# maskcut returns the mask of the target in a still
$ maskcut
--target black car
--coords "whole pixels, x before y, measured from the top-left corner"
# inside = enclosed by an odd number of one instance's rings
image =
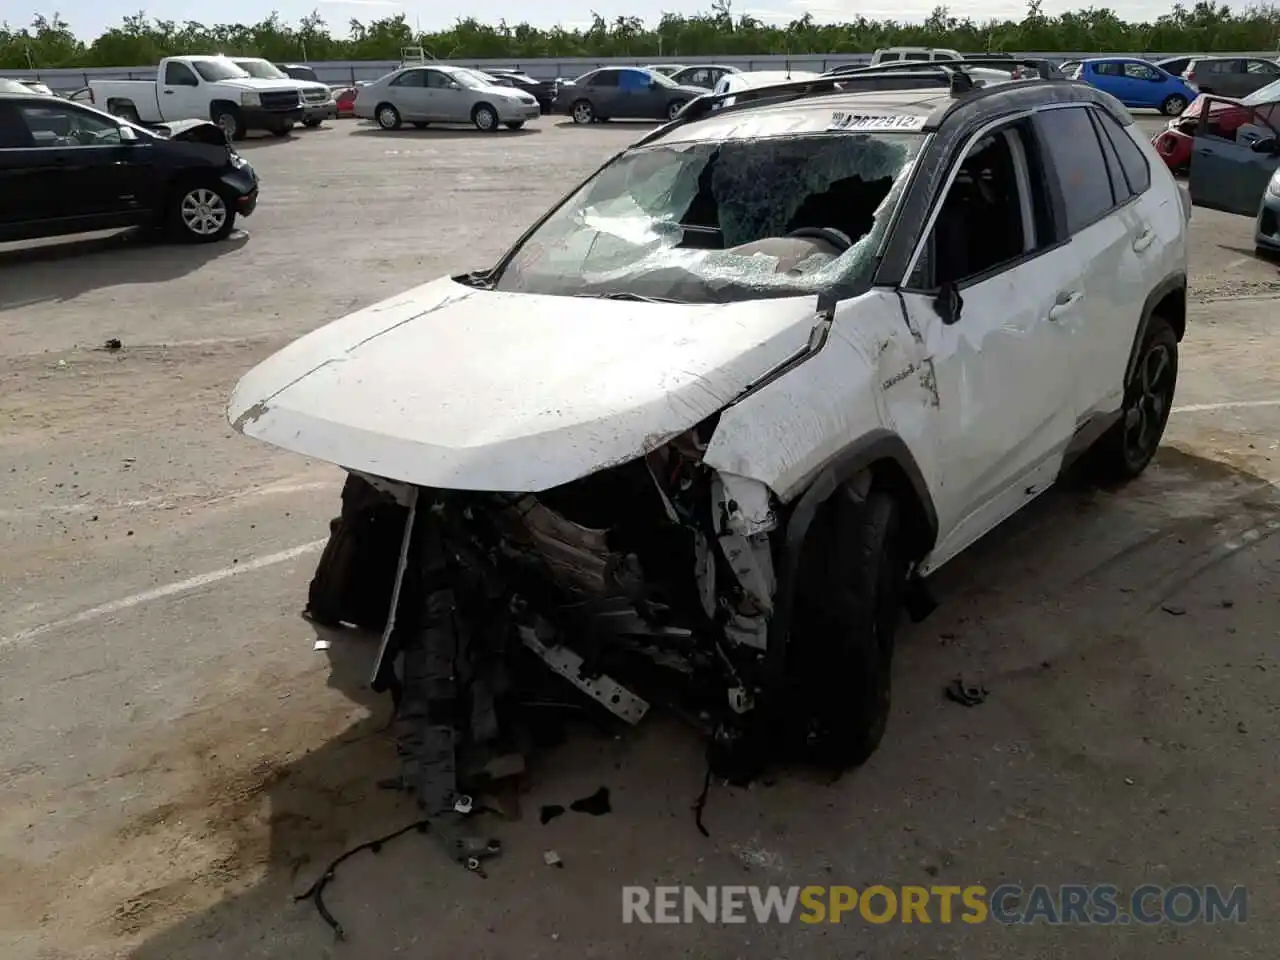
[[[537,100],[542,112],[546,113],[551,111],[555,96],[557,85],[555,80],[537,80],[520,70],[511,68],[487,68],[480,71],[491,77],[501,85],[527,92]]]
[[[0,94],[0,242],[135,226],[164,227],[177,240],[206,243],[227,237],[237,217],[251,215],[258,200],[259,184],[252,166],[237,154],[221,129],[206,120],[177,121],[152,132],[86,105],[39,95]]]

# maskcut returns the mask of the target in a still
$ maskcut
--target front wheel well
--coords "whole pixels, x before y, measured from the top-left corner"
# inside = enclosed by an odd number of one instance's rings
[[[922,501],[916,486],[900,463],[892,458],[883,458],[872,463],[867,469],[870,490],[878,490],[890,494],[898,504],[905,543],[909,560],[919,561],[932,549],[936,535],[929,511]]]
[[[1187,304],[1185,287],[1179,287],[1164,295],[1153,307],[1151,312],[1153,316],[1159,316],[1166,320],[1173,329],[1178,341],[1182,341],[1186,327],[1186,308]]]
[[[230,100],[213,100],[210,104],[210,119],[216,118],[220,112],[226,111],[239,112],[239,105]]]

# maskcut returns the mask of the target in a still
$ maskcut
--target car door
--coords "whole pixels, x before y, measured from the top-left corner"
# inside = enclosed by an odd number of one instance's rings
[[[1277,145],[1280,140],[1276,130],[1257,110],[1210,96],[1204,96],[1200,110],[1199,121],[1196,125],[1189,177],[1189,189],[1194,205],[1247,216],[1255,216],[1267,185],[1280,162]],[[1209,112],[1215,103],[1222,109],[1249,112],[1248,122],[1237,127],[1231,139],[1219,134],[1219,130],[1208,122]]]
[[[387,86],[386,96],[400,114],[402,119],[411,122],[422,122],[440,119],[432,94],[427,87],[427,75],[425,70],[415,68],[405,70],[390,80]]]
[[[594,109],[597,117],[609,118],[618,115],[620,70],[607,68],[597,71],[589,76],[586,86],[587,97]]]
[[[901,294],[913,335],[923,346],[936,398],[930,441],[936,467],[939,543],[933,557],[939,566],[1022,506],[1054,481],[1076,422],[1080,351],[1086,306],[1080,261],[1069,244],[1056,238],[1042,171],[1036,166],[1035,135],[1030,116],[995,122],[976,132],[960,150],[910,263]],[[948,309],[949,291],[955,292],[958,314]]]
[[[88,230],[140,222],[149,215],[148,199],[152,176],[150,147],[145,141],[123,142],[119,124],[112,118],[51,97],[47,102],[11,101],[12,114],[22,126],[8,128],[14,131],[25,128],[25,146],[8,152],[8,166],[15,174],[5,180],[26,184],[32,195],[21,202],[29,220],[65,225],[73,222]]]
[[[1164,76],[1147,64],[1135,61],[1126,61],[1123,65],[1123,72],[1130,101],[1134,106],[1151,107],[1159,107],[1167,95]]]
[[[1244,60],[1232,59],[1209,60],[1205,66],[1208,71],[1208,81],[1200,85],[1202,90],[1207,86],[1212,93],[1233,97],[1243,96],[1243,89],[1246,83]]]
[[[1244,62],[1245,69],[1241,84],[1240,93],[1236,96],[1245,96],[1275,81],[1280,78],[1280,65],[1272,61],[1261,59],[1249,59]]]
[[[166,62],[158,93],[159,108],[162,120],[209,118],[211,105],[200,89],[200,79],[192,68],[185,63],[173,60]]]
[[[459,81],[453,74],[435,69],[425,69],[426,85],[432,115],[429,119],[446,122],[470,123],[470,115],[475,99],[474,92]]]
[[[616,100],[616,106],[612,108],[611,116],[634,119],[652,117],[656,115],[653,111],[651,86],[653,82],[652,75],[644,71],[633,69],[621,69],[619,73]]]

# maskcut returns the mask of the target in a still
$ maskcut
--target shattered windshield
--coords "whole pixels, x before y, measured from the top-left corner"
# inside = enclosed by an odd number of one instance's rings
[[[638,296],[694,302],[717,302],[814,293],[839,285],[843,290],[869,280],[883,232],[924,139],[919,133],[865,133],[839,132],[649,146],[625,153],[575,193],[515,253],[495,281],[498,290],[555,295]]]

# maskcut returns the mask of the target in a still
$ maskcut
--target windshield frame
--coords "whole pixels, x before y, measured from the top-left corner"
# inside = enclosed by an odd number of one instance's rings
[[[205,82],[218,82],[228,80],[254,79],[249,73],[229,59],[211,58],[194,58],[188,63]],[[229,72],[225,75],[215,75],[221,71],[239,71],[237,72]]]
[[[845,300],[858,295],[874,286],[886,251],[901,218],[904,200],[915,184],[922,159],[926,156],[935,135],[929,131],[859,131],[915,137],[919,145],[914,154],[898,173],[883,202],[889,202],[890,206],[867,234],[878,231],[879,235],[867,259],[867,268],[856,272],[855,276],[832,283],[828,290],[818,294],[821,299]],[[493,266],[486,270],[462,275],[494,289],[518,255],[539,232],[577,196],[614,164],[635,152],[657,148],[680,146],[680,142],[656,141],[625,148],[607,159],[568,191],[529,226]],[[809,295],[798,290],[789,292],[779,288],[778,293],[766,293],[757,299],[770,299],[782,296]],[[854,131],[838,133],[825,133],[826,137],[857,135]],[[815,132],[802,135],[816,137],[824,134]],[[787,135],[778,135],[779,140]]]
[[[256,58],[232,58],[232,62],[254,79],[275,80],[288,80],[293,79],[286,73],[268,61]],[[272,72],[262,75],[256,74],[252,68],[244,64],[250,64],[253,68]]]
[[[457,67],[452,67],[442,71],[464,87],[474,90],[482,89],[496,85],[487,81],[480,73],[469,68]]]

